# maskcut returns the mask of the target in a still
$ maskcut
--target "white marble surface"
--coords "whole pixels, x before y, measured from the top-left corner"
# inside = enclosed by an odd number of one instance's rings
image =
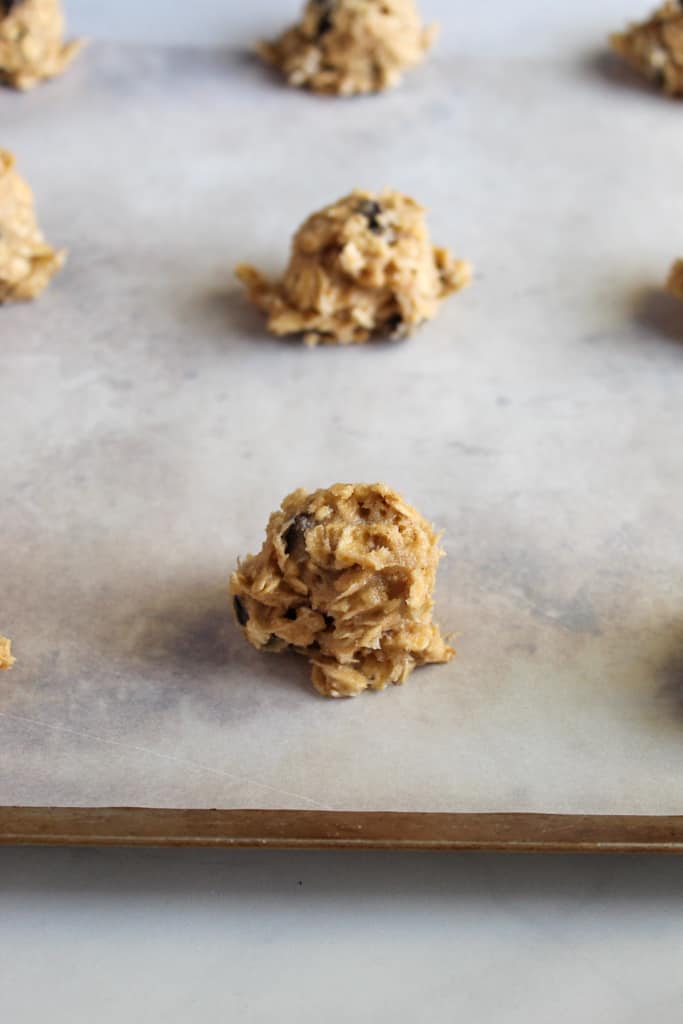
[[[262,1024],[275,1020],[341,1024],[391,1019],[396,1022],[468,1020],[472,1024],[544,1024],[548,1023],[634,1024],[643,1020],[678,1024],[683,996],[680,967],[683,943],[683,874],[679,860],[643,858],[550,858],[322,853],[318,854],[0,850],[0,986],[4,1019],[19,1024],[48,1018],[56,1024],[164,1021],[168,1024],[215,1018]],[[592,52],[607,28],[643,7],[635,0],[549,4],[543,0],[475,5],[442,1],[441,11],[454,10],[453,24],[465,44],[505,49],[508,38],[528,52],[555,53],[567,46]],[[274,2],[163,4],[164,16],[158,24],[150,12],[162,4],[105,4],[97,0],[72,0],[67,6],[78,31],[128,39],[177,40],[199,25],[198,43],[218,32],[228,15],[241,18],[243,42],[265,17],[274,25],[294,5]]]
[[[54,1024],[134,1024],[215,1021],[363,1024],[465,1021],[469,1024],[573,1024],[584,1020],[594,1024],[679,1024],[683,993],[683,864],[675,858],[545,858],[441,855],[239,852],[66,852],[33,850],[0,853],[0,981],[3,1021],[25,1024],[47,1019]]]

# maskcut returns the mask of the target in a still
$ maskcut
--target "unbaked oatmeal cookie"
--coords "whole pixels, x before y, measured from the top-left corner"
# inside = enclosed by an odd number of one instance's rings
[[[291,85],[307,87],[317,92],[349,95],[382,91],[399,83],[403,71],[419,63],[432,44],[437,33],[437,26],[424,27],[414,0],[310,0],[305,6],[299,23],[274,41],[260,44],[257,49],[265,61],[279,69]]]
[[[683,300],[683,259],[678,259],[673,265],[670,272],[667,283],[667,287],[670,292],[677,297]]]
[[[15,662],[16,659],[11,655],[11,641],[7,638],[3,636],[0,636],[0,670],[9,670]]]
[[[644,22],[632,25],[625,32],[612,35],[610,41],[613,49],[627,61],[629,65],[649,79],[666,93],[672,96],[683,96],[683,3],[678,0],[668,0]]]
[[[83,44],[79,41],[64,42],[64,19],[60,0],[0,0],[0,81],[20,90],[25,90],[64,71]]]
[[[42,292],[58,269],[64,264],[65,251],[55,251],[45,241],[36,221],[31,189],[16,171],[14,158],[10,152],[0,149],[0,304],[12,301],[32,299]]]
[[[246,286],[251,300],[268,316],[268,329],[275,335],[302,334],[306,343],[360,344],[378,336],[405,337],[417,326],[434,317],[443,298],[465,287],[472,277],[469,263],[454,258],[449,251],[432,245],[426,223],[424,208],[411,198],[389,189],[379,194],[358,190],[309,217],[294,236],[289,264],[282,279],[272,283],[254,267],[242,264],[235,271]]]
[[[230,582],[235,617],[247,640],[257,649],[274,652],[290,649],[309,658],[314,688],[327,697],[351,697],[367,689],[380,690],[391,684],[401,684],[418,665],[449,662],[455,653],[432,621],[433,593],[441,551],[438,536],[428,522],[387,485],[339,484],[310,493],[300,488],[283,500],[281,508],[270,516],[262,551],[241,561]]]

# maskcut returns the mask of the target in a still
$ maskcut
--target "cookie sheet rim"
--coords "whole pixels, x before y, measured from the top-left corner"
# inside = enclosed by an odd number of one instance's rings
[[[351,849],[588,853],[683,853],[683,816],[510,813],[387,812],[319,811],[244,809],[188,809],[128,807],[50,807],[0,806],[0,846],[196,847],[200,848]]]

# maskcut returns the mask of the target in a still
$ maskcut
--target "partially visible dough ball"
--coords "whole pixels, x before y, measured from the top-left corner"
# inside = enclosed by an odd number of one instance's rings
[[[416,326],[434,317],[443,298],[469,284],[471,273],[468,263],[453,258],[448,250],[432,246],[422,206],[409,197],[388,189],[378,195],[359,190],[310,216],[294,236],[289,264],[281,281],[270,282],[254,266],[240,265],[235,272],[249,290],[249,298],[268,315],[268,329],[276,335],[303,334],[306,343],[363,343],[376,336],[406,337]]]
[[[32,191],[15,169],[13,155],[0,148],[0,304],[11,301],[32,299],[42,292],[52,277],[65,261],[65,251],[55,251],[45,241],[36,221]]]
[[[666,93],[673,96],[683,96],[683,3],[678,0],[667,0],[648,20],[631,26],[623,33],[611,35],[610,41],[613,48],[636,70],[652,81]]]
[[[82,45],[80,41],[64,42],[64,19],[60,0],[0,0],[0,81],[20,90],[29,89],[45,79],[51,78],[62,72],[71,61]]]
[[[259,44],[259,52],[266,61],[280,69],[290,85],[307,87],[317,92],[347,95],[381,91],[397,84],[403,71],[419,63],[432,44],[437,32],[436,26],[423,26],[414,0],[310,0],[304,8],[300,22],[272,43]]]
[[[0,670],[9,670],[15,662],[16,659],[11,656],[11,641],[7,638],[3,636],[0,636]]]
[[[455,654],[432,621],[432,596],[441,552],[436,532],[422,516],[386,485],[340,484],[308,494],[303,488],[289,495],[270,518],[260,554],[243,559],[230,580],[235,615],[247,639],[255,648],[277,652],[290,648],[310,659],[313,686],[328,697],[352,697],[366,689],[382,690],[389,684],[402,684],[417,665],[448,662]]]
[[[683,259],[679,259],[672,266],[667,283],[667,287],[670,292],[677,297],[683,300]]]

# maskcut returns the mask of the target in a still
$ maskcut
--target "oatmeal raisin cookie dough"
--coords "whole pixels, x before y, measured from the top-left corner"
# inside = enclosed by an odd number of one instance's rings
[[[648,20],[631,26],[623,33],[611,35],[610,41],[613,48],[636,70],[652,81],[666,93],[672,96],[683,96],[683,0],[667,0]]]
[[[679,299],[683,300],[683,259],[678,259],[673,265],[670,272],[667,283],[668,290]]]
[[[427,521],[387,485],[339,484],[309,494],[301,488],[285,498],[279,510],[270,516],[262,551],[241,561],[231,579],[234,612],[247,640],[258,649],[277,652],[290,648],[310,659],[313,687],[327,697],[351,697],[367,689],[382,690],[389,684],[402,684],[417,665],[447,662],[455,655],[432,620],[432,594],[441,553],[437,535]]]
[[[263,59],[281,70],[290,85],[307,87],[317,92],[349,95],[382,91],[397,84],[403,71],[419,63],[432,44],[437,33],[437,26],[425,27],[422,23],[414,0],[310,0],[305,5],[300,22],[273,42],[259,44],[258,51]]]
[[[0,635],[0,670],[9,670],[15,662],[16,659],[11,656],[11,641],[7,638]]]
[[[306,343],[362,343],[379,336],[404,337],[417,326],[434,317],[443,298],[469,284],[471,273],[469,263],[453,258],[449,251],[432,245],[426,224],[424,208],[408,196],[389,189],[379,194],[358,190],[309,217],[294,236],[289,264],[282,279],[272,283],[251,265],[240,265],[235,271],[248,290],[250,299],[268,316],[268,329],[275,335],[303,334]]]
[[[51,248],[45,241],[36,221],[32,192],[28,185],[15,170],[14,157],[7,151],[0,149],[0,303],[31,299],[40,294],[47,285],[54,274],[64,263],[65,253]]]
[[[0,0],[0,82],[21,90],[29,89],[43,80],[51,78],[61,73],[71,61],[83,44],[79,41],[64,42],[64,19],[60,0]]]

